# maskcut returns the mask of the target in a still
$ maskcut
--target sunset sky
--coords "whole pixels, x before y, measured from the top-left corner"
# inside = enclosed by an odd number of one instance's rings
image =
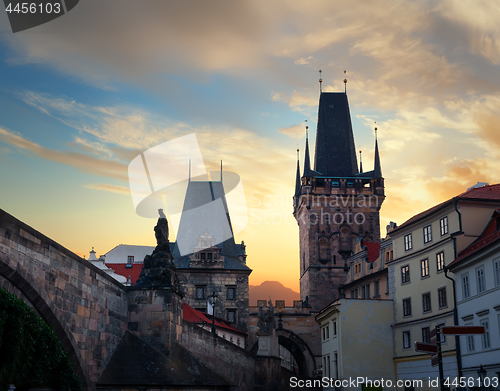
[[[373,169],[374,125],[376,121],[387,198],[381,210],[382,237],[390,220],[400,223],[420,211],[457,194],[477,182],[500,183],[500,4],[489,1],[290,1],[178,1],[82,0],[70,13],[44,25],[12,35],[5,11],[0,13],[0,207],[81,256],[94,246],[99,256],[119,244],[155,245],[154,220],[136,216],[128,187],[127,164],[142,151],[179,136],[196,133],[207,169],[216,170],[223,159],[225,169],[240,174],[250,214],[248,226],[235,238],[246,242],[251,285],[274,279],[298,291],[298,228],[291,214],[295,175],[297,146],[303,159],[305,119],[310,127],[313,146],[319,94],[318,72],[321,68],[324,91],[344,91],[344,69],[357,151],[362,149],[364,170]]]

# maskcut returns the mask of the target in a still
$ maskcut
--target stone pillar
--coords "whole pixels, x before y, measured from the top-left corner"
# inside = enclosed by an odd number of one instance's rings
[[[176,292],[169,288],[158,289],[133,289],[128,292],[129,308],[129,330],[133,332],[143,340],[166,355],[168,355],[174,344],[179,341],[182,328],[182,305],[181,296]]]
[[[129,316],[128,321],[129,330],[155,348],[168,355],[175,343],[179,341],[182,328],[182,299],[183,295],[175,269],[168,239],[168,222],[160,209],[160,217],[154,230],[157,241],[157,246],[151,255],[145,256],[143,268],[136,285],[128,289]]]

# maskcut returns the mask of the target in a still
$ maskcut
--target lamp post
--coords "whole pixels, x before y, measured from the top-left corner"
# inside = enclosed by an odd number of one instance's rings
[[[211,296],[212,298],[212,332],[216,337],[215,319],[215,303],[216,295],[215,290]]]

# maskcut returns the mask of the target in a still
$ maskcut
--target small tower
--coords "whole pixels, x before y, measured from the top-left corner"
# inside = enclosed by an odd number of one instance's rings
[[[339,297],[338,287],[344,283],[346,270],[357,238],[361,237],[365,242],[378,241],[380,236],[379,210],[385,198],[384,191],[384,182],[381,171],[377,139],[375,143],[375,159],[373,171],[363,172],[361,163],[359,173],[348,102],[346,93],[337,93],[321,92],[320,96],[314,162],[314,170],[310,165],[308,134],[306,133],[304,164],[304,171],[298,187],[296,179],[294,202],[294,215],[299,226],[300,250],[300,291],[301,299],[308,302],[314,310],[320,310],[333,300]]]

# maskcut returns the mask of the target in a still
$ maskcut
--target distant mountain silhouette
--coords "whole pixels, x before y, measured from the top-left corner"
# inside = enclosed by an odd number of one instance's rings
[[[274,306],[276,300],[285,300],[285,305],[291,307],[294,300],[300,300],[300,294],[294,291],[290,288],[285,287],[284,285],[277,281],[265,281],[258,286],[253,285],[249,285],[249,302],[250,306],[257,306],[257,300],[264,300],[268,301],[270,296]]]

